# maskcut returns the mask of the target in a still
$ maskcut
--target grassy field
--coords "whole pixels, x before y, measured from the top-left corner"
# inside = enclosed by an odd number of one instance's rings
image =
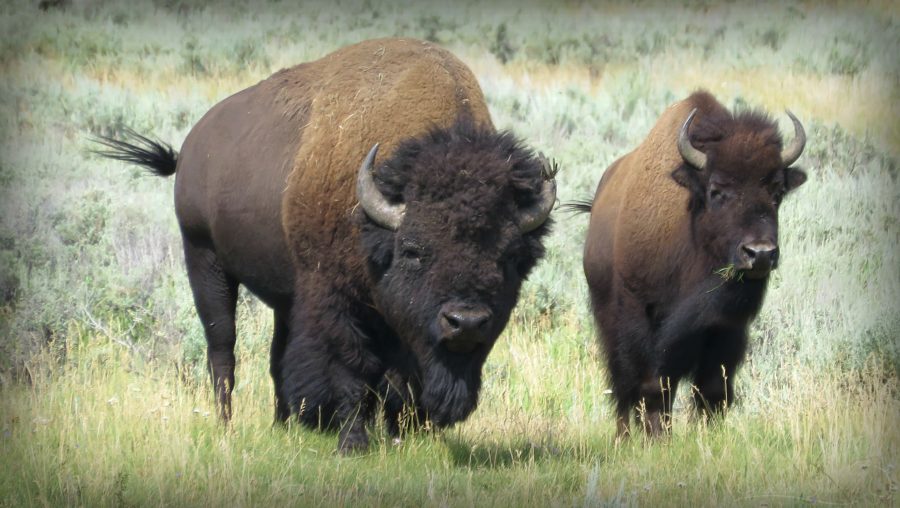
[[[363,1],[207,5],[202,2],[170,0],[137,3],[73,0],[70,6],[42,11],[31,0],[0,4],[0,455],[0,506],[117,505],[575,506],[618,505],[900,505],[900,184],[900,8],[895,2],[771,4],[751,7],[700,1],[675,3],[510,2],[486,8],[473,1],[444,6]],[[448,47],[469,64],[480,81],[497,127],[509,128],[560,162],[559,193],[562,201],[589,197],[606,166],[641,141],[665,106],[703,86],[730,106],[767,108],[790,133],[785,106],[806,125],[809,141],[800,163],[811,179],[782,205],[782,265],[772,278],[764,310],[751,329],[751,353],[736,382],[741,402],[721,424],[705,425],[692,417],[684,393],[676,402],[675,431],[658,443],[636,438],[617,445],[608,386],[596,344],[580,262],[587,217],[558,213],[547,257],[528,281],[511,323],[486,364],[481,406],[468,421],[442,433],[409,435],[395,447],[379,423],[372,429],[373,445],[367,454],[342,459],[334,453],[337,436],[295,427],[272,427],[272,391],[267,362],[272,322],[268,309],[245,293],[240,300],[235,421],[226,428],[216,423],[204,364],[205,344],[188,289],[172,205],[172,181],[146,177],[137,169],[89,155],[91,135],[116,135],[125,125],[179,145],[190,128],[214,103],[278,70],[359,40],[392,35],[426,38]]]

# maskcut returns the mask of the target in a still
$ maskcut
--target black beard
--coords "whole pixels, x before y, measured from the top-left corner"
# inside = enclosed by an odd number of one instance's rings
[[[436,350],[423,369],[423,388],[420,397],[420,406],[433,424],[438,427],[449,426],[466,418],[476,409],[481,383],[481,367],[486,356],[481,350],[473,354],[457,355]]]

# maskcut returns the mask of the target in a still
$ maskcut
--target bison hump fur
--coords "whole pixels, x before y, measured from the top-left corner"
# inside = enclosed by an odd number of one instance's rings
[[[300,88],[284,86],[279,93],[279,101],[283,101],[286,115],[296,111],[306,112],[308,119],[304,126],[283,199],[283,227],[297,262],[303,265],[333,259],[335,250],[346,252],[354,246],[356,234],[348,219],[356,203],[355,188],[357,169],[371,147],[378,142],[380,160],[389,159],[401,141],[424,134],[434,128],[448,128],[461,119],[489,129],[493,128],[481,89],[471,71],[451,53],[430,43],[411,39],[377,39],[343,48],[319,60],[283,71],[272,78],[277,83],[283,80],[315,84]],[[361,266],[343,266],[343,270],[355,277],[362,276]],[[328,249],[329,256],[315,255],[317,249]],[[311,211],[328,210],[324,214]]]

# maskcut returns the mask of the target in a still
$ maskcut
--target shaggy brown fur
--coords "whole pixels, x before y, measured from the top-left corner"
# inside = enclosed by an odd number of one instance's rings
[[[724,281],[713,272],[734,263],[749,239],[777,240],[777,207],[782,195],[806,180],[802,172],[781,164],[782,141],[774,123],[762,114],[749,112],[732,115],[707,92],[699,92],[667,108],[640,147],[613,163],[602,178],[591,207],[591,219],[584,252],[584,269],[618,404],[620,432],[627,432],[628,412],[642,400],[649,415],[648,431],[660,431],[660,410],[667,415],[675,387],[682,376],[692,372],[699,391],[698,405],[716,407],[733,402],[732,377],[744,354],[747,325],[761,305],[766,278]],[[693,108],[698,110],[690,131],[691,143],[709,157],[705,168],[697,169],[684,163],[676,142],[680,128]],[[720,367],[726,367],[728,382],[723,381]]]

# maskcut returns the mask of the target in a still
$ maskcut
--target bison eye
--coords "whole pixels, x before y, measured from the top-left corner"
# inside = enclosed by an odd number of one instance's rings
[[[416,244],[406,242],[401,245],[400,256],[403,260],[415,266],[419,266],[424,258],[424,249]]]
[[[509,278],[512,276],[519,278],[525,277],[528,273],[534,264],[534,260],[530,256],[516,255],[506,255],[497,264],[499,269]]]
[[[719,188],[715,187],[711,187],[709,194],[711,203],[715,205],[720,205],[724,203],[728,198],[728,194]]]

